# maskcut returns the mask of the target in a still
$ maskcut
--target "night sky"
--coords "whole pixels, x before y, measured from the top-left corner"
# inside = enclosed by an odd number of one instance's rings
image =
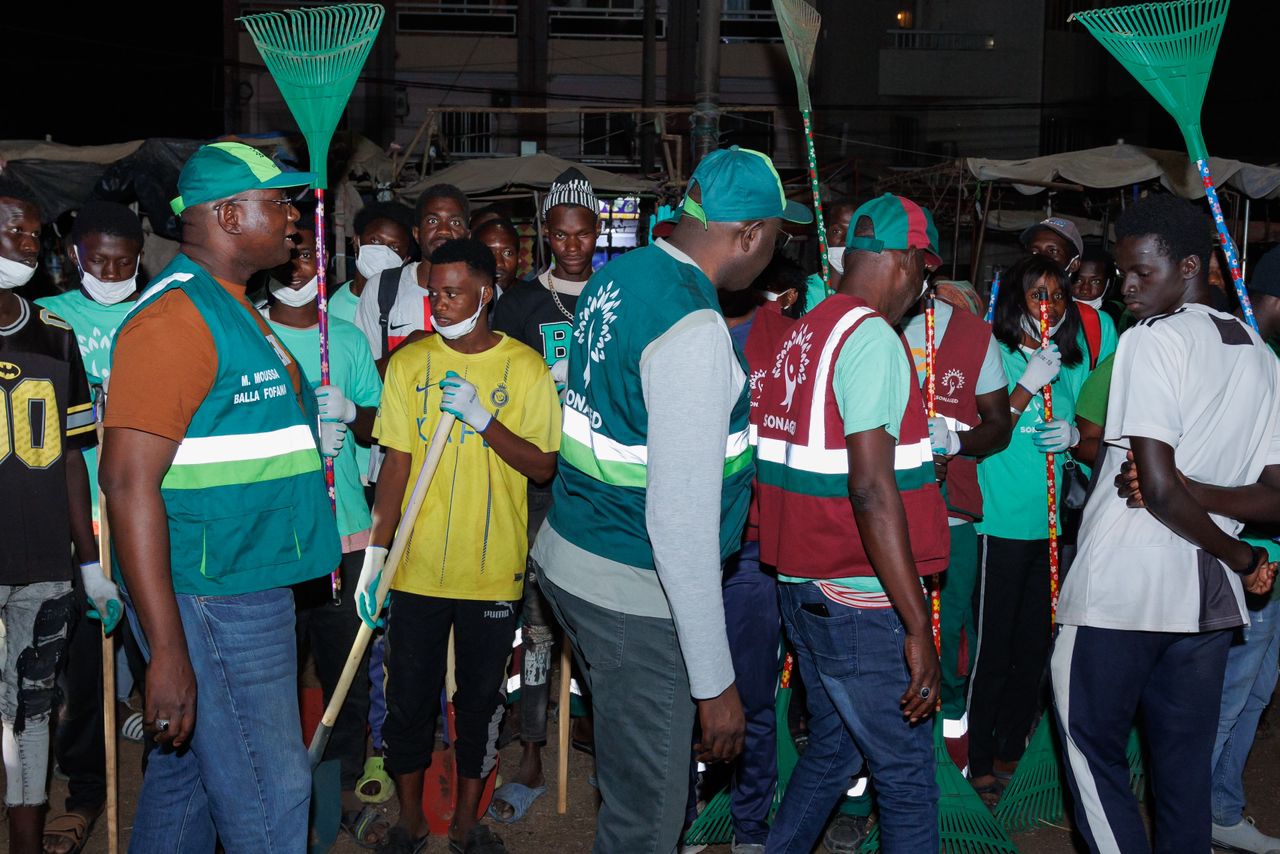
[[[222,133],[222,4],[211,0],[179,3],[103,3],[89,9],[46,2],[0,11],[0,64],[4,71],[0,138],[41,138],[50,133],[56,141],[76,144],[101,143],[153,136],[204,138]],[[1280,149],[1270,128],[1280,112],[1280,92],[1268,67],[1274,48],[1274,4],[1261,0],[1236,0],[1227,21],[1203,114],[1205,135],[1211,153],[1266,163],[1280,161]],[[1149,139],[1126,138],[1130,143],[1180,149],[1183,141],[1172,120],[1152,102],[1125,105],[1126,109],[1151,109],[1151,134]],[[961,153],[981,157],[982,151]]]

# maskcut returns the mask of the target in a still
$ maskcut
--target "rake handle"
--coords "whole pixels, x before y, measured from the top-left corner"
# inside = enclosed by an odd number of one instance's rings
[[[1059,553],[1057,521],[1055,453],[1047,453],[1046,460],[1047,505],[1049,543],[1051,617],[1051,632],[1056,620],[1056,608],[1058,599],[1059,577]],[[1047,346],[1050,340],[1047,301],[1042,298],[1039,302],[1039,318],[1042,347]],[[1044,418],[1046,422],[1053,419],[1052,385],[1046,384],[1042,391],[1044,402]]]
[[[103,720],[105,754],[106,804],[108,847],[109,854],[119,854],[119,814],[118,757],[116,735],[116,680],[114,639],[104,632],[101,639]],[[99,531],[99,553],[103,572],[108,580],[112,580],[110,535],[107,510],[107,498],[100,488],[97,495],[100,516]],[[103,434],[103,407],[97,406],[96,411],[98,442],[101,447]]]
[[[936,417],[936,336],[934,295],[931,291],[926,297],[925,310],[925,368],[926,380],[925,384],[927,416],[931,419]],[[930,604],[931,626],[936,653],[940,656],[940,576],[934,575],[930,583]]]
[[[411,541],[416,520],[456,419],[452,414],[444,413],[433,434],[431,442],[396,531],[376,593],[372,618],[375,622],[382,610],[382,605],[389,593],[397,570]],[[337,684],[309,746],[309,756],[313,770],[319,762],[355,676],[362,663],[364,654],[374,631],[361,619],[357,635]]]
[[[326,221],[324,200],[325,190],[317,187],[314,191],[316,201],[314,224],[316,239],[315,259],[317,264],[318,320],[320,355],[320,377],[322,386],[330,384],[329,334],[328,311],[325,234]],[[336,513],[336,496],[334,458],[324,456],[323,463],[326,487],[332,510]],[[339,568],[335,567],[330,576],[332,597],[336,603],[339,599],[341,584]]]
[[[1000,272],[997,270],[993,280],[987,310],[984,319],[986,323],[992,324],[1001,282],[1000,281]]]
[[[1257,332],[1258,326],[1243,278],[1241,266],[1234,242],[1230,236],[1209,167],[1207,156],[1196,160],[1196,165],[1199,171],[1212,214],[1219,240],[1227,260],[1232,281],[1246,322]],[[1249,239],[1246,233],[1245,240]]]
[[[825,224],[822,208],[816,155],[811,122],[811,110],[801,109],[805,136],[808,167],[811,189],[814,201],[814,210],[820,254],[823,284],[829,288],[829,265],[828,256],[829,248],[826,243]]]

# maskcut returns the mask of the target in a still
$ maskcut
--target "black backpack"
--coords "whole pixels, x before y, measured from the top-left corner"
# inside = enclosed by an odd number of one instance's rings
[[[389,355],[388,338],[389,315],[397,300],[403,266],[382,271],[377,278],[378,294],[379,326],[381,338],[381,358]]]

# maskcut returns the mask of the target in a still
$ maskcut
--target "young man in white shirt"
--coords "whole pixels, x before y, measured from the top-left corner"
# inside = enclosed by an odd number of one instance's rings
[[[1135,204],[1118,220],[1116,257],[1126,307],[1140,320],[1121,340],[1115,358],[1099,484],[1086,505],[1078,555],[1063,586],[1057,617],[1062,626],[1050,664],[1055,700],[1075,801],[1076,825],[1092,852],[1204,851],[1210,848],[1210,765],[1231,631],[1247,623],[1243,591],[1266,592],[1276,572],[1263,551],[1237,539],[1242,519],[1276,522],[1274,483],[1280,482],[1280,365],[1257,334],[1232,316],[1208,307],[1209,223],[1190,203],[1161,193]],[[1131,790],[1124,753],[1129,730],[1140,708],[1151,753],[1155,802],[1154,844],[1148,842],[1140,809]],[[1124,497],[1109,487],[1131,455],[1142,475],[1140,496]],[[1197,499],[1182,476],[1215,487],[1212,499]]]

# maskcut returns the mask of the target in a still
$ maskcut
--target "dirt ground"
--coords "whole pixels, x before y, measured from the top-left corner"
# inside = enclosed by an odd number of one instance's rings
[[[567,813],[559,815],[556,810],[556,735],[554,726],[546,753],[548,792],[533,805],[523,823],[497,829],[513,854],[584,854],[590,851],[594,827],[593,791],[587,781],[592,769],[590,757],[573,750],[570,754]],[[1246,789],[1256,801],[1250,804],[1251,813],[1265,832],[1280,833],[1280,801],[1269,795],[1280,790],[1280,734],[1265,728],[1257,742],[1246,773]],[[138,745],[120,742],[121,850],[126,850],[141,777],[139,766],[141,751]],[[1068,828],[1048,826],[1014,838],[1019,850],[1028,854],[1065,854],[1077,851]],[[105,817],[97,826],[85,850],[91,854],[108,854]],[[50,802],[55,809],[61,807],[66,794],[66,782],[54,777]],[[515,769],[519,759],[519,744],[512,744],[502,752],[502,768]],[[354,854],[363,850],[345,835],[332,850],[333,854]],[[0,846],[7,851],[8,837],[7,823],[0,823]],[[433,840],[427,850],[433,854],[447,850],[443,840]],[[707,854],[729,854],[729,846],[712,846]],[[825,854],[821,845],[816,851]]]

